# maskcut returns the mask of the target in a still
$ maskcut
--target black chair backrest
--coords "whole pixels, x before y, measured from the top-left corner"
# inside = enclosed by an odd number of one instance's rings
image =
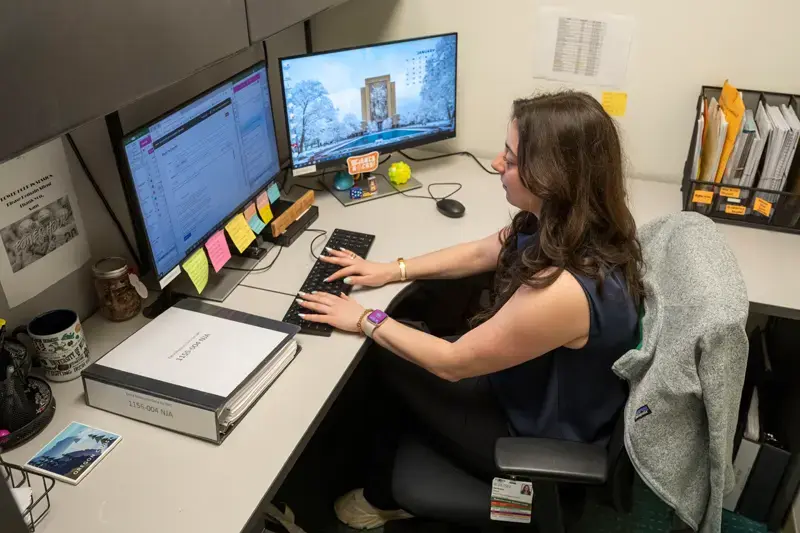
[[[634,477],[634,469],[627,454],[624,443],[624,407],[618,415],[608,446],[608,475],[605,494],[607,504],[612,506],[617,512],[629,512],[632,505],[632,488]]]

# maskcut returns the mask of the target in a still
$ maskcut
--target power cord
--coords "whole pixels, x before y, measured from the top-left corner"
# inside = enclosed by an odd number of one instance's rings
[[[495,171],[486,168],[475,155],[469,152],[465,151],[443,154],[438,155],[426,158],[415,158],[407,154],[407,153],[399,149],[399,153],[408,159],[414,162],[422,162],[435,160],[460,155],[466,155],[472,158],[481,168],[485,172],[491,175],[499,175],[499,173]]]
[[[283,247],[278,245],[273,245],[267,252],[267,256],[273,249],[278,248],[278,252],[270,262],[269,264],[264,267],[254,268],[250,269],[227,266],[222,267],[225,269],[243,272],[254,273],[262,273],[267,271],[271,269],[274,265],[282,253]]]
[[[414,198],[438,201],[449,198],[459,192],[463,187],[462,183],[452,182],[444,182],[432,183],[427,186],[428,196],[414,195],[408,193],[400,189],[383,174],[373,174],[379,176],[380,176],[398,192],[402,195],[409,198]],[[442,197],[437,197],[433,195],[432,190],[434,186],[456,186],[455,190]]]
[[[142,266],[140,259],[122,226],[119,220],[115,214],[106,198],[89,169],[71,134],[67,132],[66,137],[84,173],[90,182],[118,230],[123,239],[128,250],[139,271],[141,272]]]
[[[298,295],[266,288],[240,283],[239,286],[263,291],[276,294],[287,296],[293,298],[297,298]]]
[[[312,228],[307,228],[304,232],[311,232],[319,234],[313,238],[309,246],[310,252],[313,257],[317,260],[319,260],[320,256],[314,252],[314,246],[317,241],[321,238],[327,235],[328,232],[324,230]]]

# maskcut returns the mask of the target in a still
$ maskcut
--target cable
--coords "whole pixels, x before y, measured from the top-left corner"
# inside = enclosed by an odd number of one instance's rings
[[[314,246],[317,241],[321,238],[327,235],[327,231],[319,229],[311,228],[307,228],[304,232],[313,232],[319,234],[311,240],[310,247],[309,247],[311,255],[317,260],[319,260],[320,256],[314,252]]]
[[[244,272],[247,272],[251,274],[256,273],[262,273],[267,271],[271,269],[274,265],[282,253],[283,247],[278,245],[273,245],[267,252],[267,256],[274,248],[278,248],[278,252],[268,265],[264,267],[248,269],[235,267],[226,266],[222,267],[225,269]]]
[[[276,294],[283,295],[293,298],[297,298],[298,296],[297,294],[293,294],[266,288],[240,283],[239,286],[259,290]]]
[[[476,156],[469,152],[465,151],[443,154],[438,155],[426,158],[415,158],[400,150],[399,153],[408,159],[414,162],[422,162],[435,160],[460,155],[467,155],[473,159],[485,172],[491,175],[499,175],[499,173],[495,171],[487,169]]]
[[[402,195],[409,198],[416,198],[437,201],[449,198],[459,192],[463,187],[462,183],[452,182],[444,182],[432,183],[427,186],[428,196],[413,195],[401,190],[383,174],[376,174],[375,175],[383,177],[394,189]],[[435,197],[432,192],[431,188],[437,186],[454,186],[457,188],[443,197]]]
[[[67,133],[66,137],[82,169],[107,211],[122,237],[130,254],[138,269],[141,273],[142,267],[139,257],[122,226],[96,181],[95,180],[86,163],[75,143],[71,133]]]

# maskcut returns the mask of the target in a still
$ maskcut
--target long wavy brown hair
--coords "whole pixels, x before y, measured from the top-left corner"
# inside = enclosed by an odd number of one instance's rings
[[[540,217],[524,211],[517,214],[508,228],[501,233],[502,247],[496,272],[492,307],[476,318],[476,322],[484,321],[495,314],[522,284],[535,288],[548,287],[565,270],[597,280],[602,293],[603,281],[611,274],[619,273],[626,283],[628,292],[638,309],[644,297],[642,274],[644,266],[634,220],[627,206],[621,143],[615,123],[598,102],[588,94],[569,91],[514,101],[512,119],[516,122],[519,134],[517,161],[521,181],[527,189],[542,201]],[[536,234],[532,244],[521,251],[516,250],[519,233]]]

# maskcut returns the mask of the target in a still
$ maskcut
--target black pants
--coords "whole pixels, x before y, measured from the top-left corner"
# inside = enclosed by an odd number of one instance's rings
[[[494,395],[487,377],[472,378],[453,383],[440,378],[379,346],[375,343],[364,356],[371,359],[375,374],[372,380],[371,409],[376,425],[364,493],[366,498],[372,505],[381,509],[395,509],[399,507],[392,496],[391,479],[395,455],[400,440],[410,433],[425,441],[466,471],[479,478],[489,480],[495,475],[494,446],[497,438],[509,436],[509,428],[506,416]]]

